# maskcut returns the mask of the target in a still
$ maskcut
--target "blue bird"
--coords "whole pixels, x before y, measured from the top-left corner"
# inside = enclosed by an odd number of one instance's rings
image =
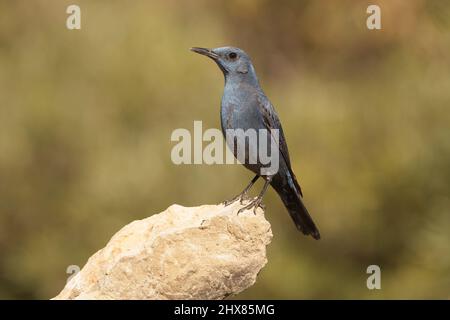
[[[227,130],[234,129],[250,130],[248,129],[258,130],[265,129],[267,136],[258,136],[256,142],[249,139],[245,146],[245,157],[243,162],[239,159],[246,168],[253,171],[256,175],[242,193],[229,201],[225,202],[226,205],[237,200],[242,201],[252,186],[261,176],[265,181],[264,187],[257,198],[240,210],[255,208],[261,205],[263,196],[267,189],[269,184],[273,187],[280,197],[299,231],[306,235],[310,235],[315,239],[320,239],[320,234],[305,206],[302,199],[303,195],[291,166],[288,149],[280,121],[273,106],[261,88],[254,68],[250,58],[243,50],[235,47],[223,47],[212,49],[193,47],[191,51],[208,57],[215,61],[224,74],[225,80],[224,92],[221,103],[221,124],[223,133],[236,158],[238,158],[239,143],[234,136],[231,140],[227,134]],[[278,154],[278,168],[276,172],[263,174],[261,169],[267,166],[260,160],[258,151],[261,139],[268,139],[269,144],[276,140],[276,147]],[[274,137],[271,130],[278,130],[278,141]],[[255,157],[257,161],[249,161]]]

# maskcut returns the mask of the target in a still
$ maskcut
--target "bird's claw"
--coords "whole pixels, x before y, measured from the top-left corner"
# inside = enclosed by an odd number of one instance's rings
[[[221,203],[226,207],[227,206],[228,206],[233,203],[237,201],[238,200],[242,201],[240,200],[242,200],[240,195],[237,196],[229,200],[226,200]]]
[[[225,207],[230,205],[231,204],[239,200],[240,204],[243,205],[243,202],[246,200],[248,200],[247,194],[245,193],[241,194],[240,194],[229,200],[226,200],[221,203],[225,206]]]
[[[246,193],[245,193],[241,195],[240,198],[240,204],[243,205],[244,203],[244,201],[248,201],[250,199],[247,195]]]
[[[261,202],[261,200],[260,199],[256,199],[247,205],[242,208],[238,210],[237,215],[238,215],[246,210],[249,210],[253,208],[253,212],[255,216],[257,213],[257,209],[260,208],[264,209],[265,207]]]
[[[230,200],[226,200],[221,203],[226,207],[235,202],[237,199],[232,199]]]

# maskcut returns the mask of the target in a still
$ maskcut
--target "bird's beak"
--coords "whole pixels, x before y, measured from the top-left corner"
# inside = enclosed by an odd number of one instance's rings
[[[193,47],[189,49],[194,52],[199,54],[204,55],[213,59],[214,60],[218,60],[219,56],[210,49],[197,47]]]

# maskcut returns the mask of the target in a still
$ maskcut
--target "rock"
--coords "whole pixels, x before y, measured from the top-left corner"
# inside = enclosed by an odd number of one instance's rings
[[[259,272],[267,262],[266,255],[266,246],[271,242],[272,234],[269,222],[265,219],[263,210],[259,207],[255,215],[252,210],[247,210],[237,215],[237,211],[243,206],[236,202],[227,207],[223,205],[206,205],[190,208],[177,205],[173,205],[163,212],[144,219],[135,221],[127,225],[114,235],[107,245],[92,256],[80,272],[71,279],[59,295],[53,299],[223,299],[230,295],[236,294],[253,285]]]

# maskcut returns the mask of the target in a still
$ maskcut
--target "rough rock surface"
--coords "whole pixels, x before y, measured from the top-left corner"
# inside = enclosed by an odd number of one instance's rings
[[[237,215],[237,211],[243,206],[236,202],[227,207],[220,205],[205,205],[197,207],[185,207],[173,205],[163,212],[142,220],[135,221],[127,225],[114,235],[107,245],[92,256],[80,272],[71,279],[59,295],[53,299],[221,299],[240,292],[254,284],[258,273],[266,263],[266,247],[273,238],[269,222],[265,219],[263,210],[258,208],[256,215],[248,210]]]

